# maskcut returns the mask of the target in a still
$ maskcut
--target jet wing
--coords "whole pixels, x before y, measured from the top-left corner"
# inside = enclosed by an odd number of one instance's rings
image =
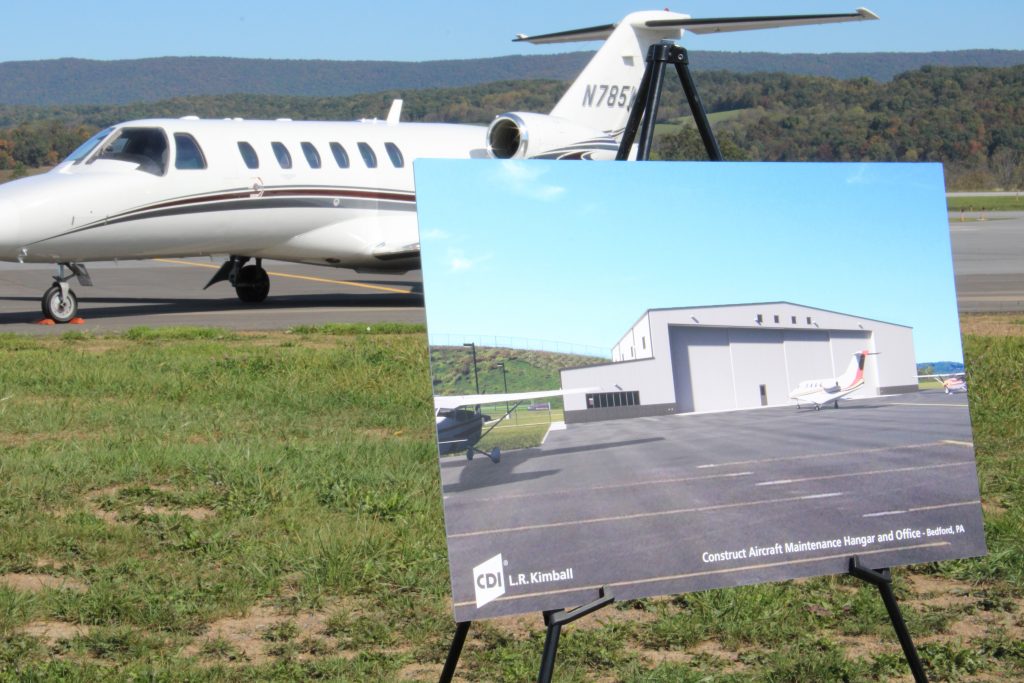
[[[434,396],[435,409],[454,409],[465,406],[493,404],[507,402],[520,402],[524,401],[598,391],[596,387],[591,388],[548,390],[540,391],[466,395],[446,396]]]
[[[854,392],[863,385],[859,385],[843,390],[839,390],[833,387],[832,391],[824,390],[818,392],[792,397],[798,403],[804,403],[813,404],[819,406],[838,400]]]

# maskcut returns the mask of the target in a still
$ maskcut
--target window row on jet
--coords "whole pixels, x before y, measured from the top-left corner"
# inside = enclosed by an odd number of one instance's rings
[[[100,159],[124,161],[138,164],[138,170],[160,176],[164,175],[168,166],[170,150],[166,133],[161,128],[122,128],[109,138],[112,129],[108,128],[94,136],[71,154],[66,160],[76,163],[90,163]],[[192,134],[178,132],[173,134],[176,151],[174,167],[180,170],[199,170],[207,168],[206,156]],[[283,142],[273,141],[270,147],[281,169],[291,169],[293,165],[292,154]],[[320,152],[312,142],[300,142],[302,153],[310,169],[320,169],[323,164]],[[260,168],[260,160],[256,150],[249,142],[239,141],[237,145],[244,163],[250,169]],[[329,149],[338,168],[350,168],[350,156],[344,146],[337,142],[329,142]],[[367,142],[357,142],[357,148],[365,166],[372,169],[378,167],[378,156]],[[403,168],[405,164],[403,153],[394,142],[384,142],[384,148],[393,168]]]
[[[280,167],[287,170],[293,167],[292,154],[283,142],[273,141],[271,145],[271,149]],[[249,142],[239,141],[237,145],[243,161],[249,169],[258,169],[260,165],[259,157],[254,147]],[[321,169],[323,162],[320,153],[312,142],[300,142],[302,153],[310,169]],[[329,142],[329,148],[338,168],[345,169],[351,166],[350,156],[344,146],[337,142]],[[372,169],[378,167],[377,154],[367,142],[358,142],[357,147],[365,166]],[[403,154],[394,142],[385,142],[384,147],[391,164],[396,168],[402,168],[405,164]]]

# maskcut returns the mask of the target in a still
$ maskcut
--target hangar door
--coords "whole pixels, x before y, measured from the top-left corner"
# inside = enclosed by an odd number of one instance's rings
[[[686,326],[669,326],[669,337],[677,412],[702,412],[773,406],[790,405],[789,392],[804,380],[838,376],[847,367],[853,349],[870,348],[870,332],[730,328],[701,328]],[[876,373],[865,372],[866,392],[876,393]]]

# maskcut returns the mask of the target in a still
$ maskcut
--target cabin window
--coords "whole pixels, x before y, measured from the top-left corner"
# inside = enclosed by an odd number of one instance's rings
[[[175,133],[174,137],[176,149],[175,169],[192,170],[205,169],[207,165],[205,158],[197,142],[191,135],[184,133]]]
[[[365,163],[368,168],[377,168],[377,158],[375,153],[367,143],[363,142],[357,143],[360,152]]]
[[[399,168],[404,167],[404,159],[402,153],[395,143],[391,142],[385,142],[385,148],[390,159],[394,167]]]
[[[350,164],[349,157],[343,146],[339,143],[335,142],[331,142],[329,145],[336,162],[339,168],[349,168]]]
[[[169,151],[167,138],[163,130],[158,128],[122,128],[114,133],[113,137],[103,145],[98,154],[89,163],[100,159],[122,161],[138,164],[138,170],[157,175],[162,175],[166,172]]]
[[[249,143],[240,141],[237,145],[244,162],[249,169],[255,169],[259,168],[259,161],[257,153]]]
[[[292,161],[290,153],[283,143],[279,142],[272,142],[271,144],[272,148],[281,168],[286,169],[292,168]]]
[[[309,142],[302,142],[301,147],[305,157],[311,169],[320,169],[322,164],[321,158],[317,150],[313,144]]]
[[[64,161],[68,161],[76,163],[80,162],[86,157],[112,132],[113,128],[109,127],[96,133],[74,150]]]

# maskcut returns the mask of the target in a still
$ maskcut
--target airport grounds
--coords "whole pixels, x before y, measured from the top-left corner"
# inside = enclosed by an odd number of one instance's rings
[[[146,678],[171,681],[437,680],[454,630],[423,325],[375,320],[370,323],[304,324],[257,331],[214,326],[147,325],[107,331],[71,326],[38,334],[11,323],[0,338],[0,680],[124,680]],[[560,681],[895,681],[912,680],[875,588],[839,575],[617,603],[564,629],[554,679]],[[1004,681],[1024,678],[1024,370],[1024,311],[963,313],[962,322],[975,444],[989,554],[983,558],[896,568],[896,594],[932,681]],[[465,681],[530,680],[536,676],[545,633],[539,613],[473,623],[456,677]]]

